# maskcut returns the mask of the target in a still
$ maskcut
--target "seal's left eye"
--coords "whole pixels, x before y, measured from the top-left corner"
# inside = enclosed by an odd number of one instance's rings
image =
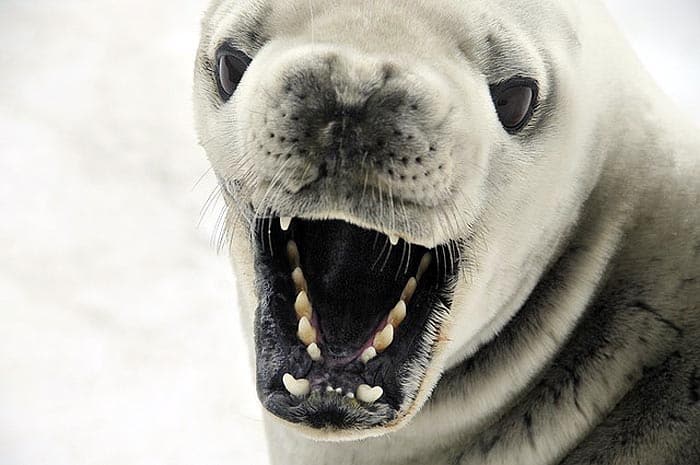
[[[241,80],[251,61],[250,57],[240,50],[224,45],[217,51],[217,59],[216,74],[218,91],[222,99],[226,101],[232,96]]]
[[[507,132],[513,134],[519,131],[526,126],[532,116],[537,102],[538,92],[537,82],[531,79],[516,77],[502,83],[490,86],[491,95],[500,121]]]

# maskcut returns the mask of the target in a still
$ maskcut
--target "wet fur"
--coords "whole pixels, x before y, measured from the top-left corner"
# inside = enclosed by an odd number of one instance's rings
[[[411,240],[430,246],[456,236],[470,238],[463,274],[441,342],[414,403],[401,423],[383,430],[322,439],[360,439],[338,443],[315,442],[290,426],[267,418],[272,463],[287,464],[549,464],[690,465],[700,462],[700,186],[698,129],[686,121],[642,69],[598,2],[540,1],[421,1],[371,2],[243,1],[215,0],[203,22],[203,40],[197,63],[195,100],[200,138],[224,187],[230,185],[236,173],[247,173],[240,190],[230,189],[231,223],[242,223],[231,235],[231,254],[239,284],[242,314],[249,338],[254,333],[253,310],[257,305],[252,260],[244,215],[236,215],[238,201],[251,201],[317,218],[336,217],[387,232],[394,226]],[[422,75],[446,75],[469,128],[456,125],[442,137],[486,147],[484,154],[458,153],[450,175],[452,198],[438,191],[397,218],[364,212],[333,197],[296,203],[281,194],[273,196],[256,166],[257,156],[239,135],[247,123],[222,110],[213,85],[211,56],[222,39],[232,39],[266,65],[253,66],[237,97],[243,109],[255,107],[256,77],[290,68],[269,65],[296,45],[306,55],[311,38],[320,43],[352,44],[355,50],[408,49],[414,59],[436,64]],[[521,137],[510,137],[499,130],[483,76],[494,82],[524,69],[541,82],[543,99],[535,121]],[[338,28],[324,8],[331,7],[343,25],[351,18],[370,18],[364,34]],[[402,28],[373,27],[372,17],[402,23]],[[297,42],[264,46],[280,34],[297,37]],[[367,72],[362,79],[372,80],[373,62],[355,57]],[[474,155],[473,163],[460,165],[459,160]],[[353,53],[330,47],[329,54]],[[424,34],[421,44],[409,34]],[[472,67],[454,65],[460,58]]]

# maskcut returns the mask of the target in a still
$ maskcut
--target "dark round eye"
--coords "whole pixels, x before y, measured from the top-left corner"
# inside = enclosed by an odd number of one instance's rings
[[[222,99],[226,101],[232,96],[241,80],[251,61],[251,59],[243,52],[228,45],[224,45],[218,50],[217,55],[216,75],[218,91]]]
[[[514,78],[502,83],[491,86],[491,95],[500,121],[507,132],[513,134],[521,130],[529,121],[532,116],[537,102],[538,90],[537,82],[531,79],[525,78]]]

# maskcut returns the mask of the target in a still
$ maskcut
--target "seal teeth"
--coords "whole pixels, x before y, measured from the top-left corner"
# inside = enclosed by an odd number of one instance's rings
[[[310,344],[307,348],[307,352],[310,357],[313,361],[318,362],[322,361],[322,354],[320,349],[316,343],[315,342]]]
[[[297,335],[299,339],[303,342],[306,347],[316,342],[316,331],[308,318],[304,316],[299,321]]]
[[[388,323],[396,328],[403,322],[406,316],[407,312],[407,308],[406,303],[401,299],[391,311],[388,318]]]
[[[416,275],[416,281],[420,281],[420,280],[429,267],[432,261],[432,255],[429,253],[425,253],[422,258]]]
[[[377,356],[377,350],[372,346],[371,346],[366,349],[363,352],[360,357],[361,362],[365,364],[366,364],[371,360]]]
[[[286,247],[287,257],[292,270],[291,276],[296,292],[294,303],[294,310],[298,320],[297,337],[303,343],[307,353],[313,362],[325,363],[319,343],[319,330],[313,325],[314,311],[309,294],[307,280],[301,268],[300,249],[294,240],[289,240]],[[409,303],[416,293],[419,281],[423,278],[433,260],[431,253],[425,253],[421,259],[415,276],[408,279],[398,301],[386,318],[384,327],[373,335],[372,345],[364,349],[357,360],[366,364],[387,350],[394,341],[396,330],[406,320]],[[329,393],[337,394],[348,399],[355,399],[366,404],[371,404],[379,400],[385,393],[382,387],[362,384],[357,387],[355,392],[344,392],[342,388],[326,385],[325,390]],[[285,388],[291,395],[299,397],[307,396],[313,390],[309,379],[296,379],[289,373],[285,373],[282,379]],[[280,217],[280,226],[283,231],[289,231],[293,217]],[[400,237],[391,233],[388,237],[393,247],[399,244]],[[313,393],[321,392],[322,387],[317,384]]]
[[[377,334],[374,338],[373,345],[377,352],[380,353],[386,350],[390,346],[393,341],[394,337],[394,328],[391,324],[387,324],[382,331]]]
[[[295,269],[300,267],[300,256],[299,252],[298,247],[295,241],[291,240],[287,244],[287,254],[291,268]]]
[[[311,303],[305,291],[301,290],[297,296],[294,306],[296,314],[298,319],[305,317],[309,320],[313,319],[312,318],[313,312]]]
[[[379,399],[383,394],[383,390],[380,386],[370,387],[369,385],[363,384],[357,387],[355,397],[362,402],[367,403],[373,403]]]
[[[292,221],[292,217],[280,217],[280,226],[283,231],[288,231]]]
[[[416,278],[412,277],[408,281],[401,295],[401,300],[407,303],[411,300],[417,288],[418,283]]]
[[[307,285],[305,277],[303,272],[300,267],[296,267],[292,273],[292,279],[295,285],[297,293],[307,290]]]
[[[295,396],[300,397],[308,395],[310,393],[311,387],[310,382],[306,379],[295,379],[291,374],[287,373],[283,375],[282,381],[285,387],[289,393]]]

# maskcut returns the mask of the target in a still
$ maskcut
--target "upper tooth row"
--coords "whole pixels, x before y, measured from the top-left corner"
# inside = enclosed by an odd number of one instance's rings
[[[292,221],[292,217],[288,217],[282,216],[280,219],[280,226],[283,231],[288,231]],[[389,234],[388,236],[391,244],[394,246],[398,245],[399,240],[399,236],[395,234]]]
[[[294,396],[301,397],[308,395],[311,390],[311,383],[306,379],[296,379],[289,373],[285,373],[282,379],[284,385],[288,392]],[[347,397],[351,398],[355,397],[362,402],[368,403],[372,403],[379,399],[384,393],[383,388],[379,386],[372,387],[363,383],[357,389],[355,393],[348,393]],[[342,388],[333,388],[329,385],[326,391],[342,394]]]

